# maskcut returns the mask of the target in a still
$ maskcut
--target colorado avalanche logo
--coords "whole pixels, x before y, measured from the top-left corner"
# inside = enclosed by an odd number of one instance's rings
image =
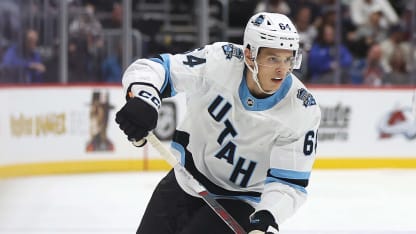
[[[314,98],[308,91],[303,88],[302,88],[298,90],[297,94],[297,98],[298,98],[303,101],[303,106],[307,107],[309,106],[316,105],[316,102]]]
[[[416,116],[412,115],[411,108],[403,107],[401,108],[397,108],[384,115],[378,124],[379,136],[382,139],[388,139],[398,135],[402,135],[409,140],[416,139]]]
[[[264,20],[264,16],[262,15],[258,16],[254,21],[251,22],[256,26],[258,26],[262,24]]]
[[[226,59],[230,59],[234,56],[240,60],[243,58],[243,52],[241,48],[235,48],[233,44],[227,44],[222,46],[225,56],[226,54]]]

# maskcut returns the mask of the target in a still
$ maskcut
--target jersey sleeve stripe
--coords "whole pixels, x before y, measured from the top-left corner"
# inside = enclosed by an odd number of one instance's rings
[[[241,196],[237,195],[233,196],[228,196],[212,194],[215,199],[228,199],[232,198],[233,199],[244,200],[257,203],[260,203],[261,199],[261,197],[255,196],[247,196],[243,195]]]
[[[309,180],[310,172],[303,172],[290,170],[278,169],[274,168],[268,170],[267,175],[266,184],[269,183],[276,182],[285,184],[290,186],[302,192],[306,193],[305,187],[306,188],[307,187]]]
[[[307,194],[307,192],[305,188],[307,186],[302,186],[295,183],[291,182],[287,180],[277,178],[273,177],[267,177],[265,181],[265,184],[272,183],[279,183],[284,184],[289,186],[306,194]]]
[[[275,168],[271,168],[268,172],[268,174],[272,175],[274,177],[292,179],[301,179],[305,180],[309,179],[310,175],[310,172],[306,172],[290,170],[280,169]]]
[[[170,69],[170,59],[168,54],[161,54],[161,55],[155,58],[150,58],[151,61],[158,63],[162,65],[165,71],[165,79],[160,91],[162,93],[162,97],[170,97],[175,96],[177,92],[174,89],[171,82]]]

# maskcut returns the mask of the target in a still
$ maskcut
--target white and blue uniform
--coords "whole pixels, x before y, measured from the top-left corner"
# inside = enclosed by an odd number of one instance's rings
[[[187,170],[213,194],[220,197],[224,196],[245,200],[257,210],[269,210],[279,224],[289,217],[304,203],[307,194],[306,189],[316,154],[317,132],[320,121],[320,109],[314,98],[303,84],[293,74],[289,74],[284,80],[279,90],[269,97],[260,99],[251,95],[246,82],[243,46],[224,42],[220,42],[183,54],[163,54],[156,58],[138,60],[128,67],[123,77],[123,85],[125,92],[134,83],[149,83],[158,89],[162,97],[169,97],[181,92],[186,92],[187,113],[177,129],[172,144],[173,150]],[[185,179],[177,173],[178,183],[186,192],[192,194]]]

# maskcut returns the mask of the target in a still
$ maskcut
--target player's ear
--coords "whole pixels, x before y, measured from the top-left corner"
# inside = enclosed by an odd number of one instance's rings
[[[253,64],[254,59],[252,57],[251,52],[249,48],[245,48],[244,51],[244,56],[246,61],[248,65],[253,66],[254,66],[254,62]]]

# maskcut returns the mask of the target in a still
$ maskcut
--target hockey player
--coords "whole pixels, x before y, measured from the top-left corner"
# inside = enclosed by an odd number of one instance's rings
[[[116,115],[116,122],[131,141],[140,140],[156,127],[161,99],[173,96],[178,92],[186,92],[187,108],[186,115],[174,134],[172,148],[182,165],[203,185],[207,188],[248,233],[278,233],[278,227],[304,203],[307,195],[306,188],[315,158],[318,126],[320,121],[320,109],[313,96],[291,71],[300,67],[299,37],[296,29],[288,17],[273,13],[258,13],[251,17],[245,29],[243,46],[224,42],[219,42],[182,54],[162,54],[156,58],[135,60],[125,71],[122,82],[128,100]],[[192,190],[183,175],[172,170],[157,185],[136,233],[146,234],[177,233],[185,234],[218,233],[233,233],[228,227]]]

